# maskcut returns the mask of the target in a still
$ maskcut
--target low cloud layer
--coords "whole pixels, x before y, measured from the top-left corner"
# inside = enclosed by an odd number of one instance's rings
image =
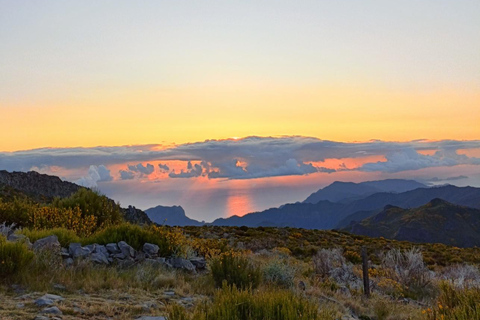
[[[436,141],[417,140],[408,142],[387,142],[378,140],[356,143],[335,142],[306,137],[291,136],[287,137],[250,137],[242,139],[211,140],[195,143],[185,144],[163,149],[156,145],[84,148],[49,148],[24,151],[0,153],[0,168],[12,171],[28,171],[35,167],[60,167],[69,170],[88,167],[88,174],[78,180],[85,185],[113,179],[107,168],[112,165],[126,165],[117,172],[120,179],[127,180],[150,175],[157,171],[171,178],[192,178],[203,176],[213,179],[248,179],[277,176],[304,175],[320,172],[332,173],[334,169],[314,165],[327,159],[358,158],[369,156],[383,156],[386,160],[366,163],[355,169],[340,168],[336,170],[357,170],[367,172],[378,172],[393,173],[434,167],[464,165],[480,165],[480,159],[462,154],[458,150],[480,148],[480,141],[454,141],[450,140]],[[165,163],[172,160],[185,161],[184,169],[173,169]],[[151,165],[149,161],[163,161],[157,166]]]

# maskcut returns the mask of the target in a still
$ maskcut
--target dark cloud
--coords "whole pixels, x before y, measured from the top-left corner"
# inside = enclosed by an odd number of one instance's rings
[[[468,177],[463,175],[459,175],[461,176],[455,176],[444,178],[434,177],[430,179],[429,179],[426,181],[433,182],[452,181],[467,179],[468,179]]]
[[[317,172],[333,172],[332,169],[315,167],[313,163],[332,158],[355,158],[376,155],[386,156],[386,161],[375,162],[364,164],[359,170],[365,171],[396,172],[442,166],[453,166],[461,164],[480,164],[480,159],[458,154],[459,149],[480,148],[480,141],[455,141],[451,140],[437,141],[418,140],[407,142],[388,142],[376,140],[357,143],[336,142],[307,137],[290,136],[286,137],[251,137],[235,140],[208,140],[203,142],[184,144],[161,150],[155,145],[60,149],[40,149],[7,153],[0,153],[0,169],[26,171],[34,167],[49,167],[54,166],[70,169],[79,168],[91,163],[103,163],[106,167],[112,164],[139,163],[129,167],[128,173],[120,173],[122,179],[132,179],[136,173],[142,175],[152,174],[154,166],[150,164],[144,166],[140,164],[150,161],[166,161],[171,160],[190,161],[185,170],[178,172],[171,171],[167,165],[162,164],[158,167],[173,178],[197,177],[203,175],[210,178],[243,179],[288,175],[302,175]],[[430,150],[435,151],[434,155],[423,155],[417,151]]]
[[[158,164],[159,169],[165,172],[169,172],[170,170],[169,166],[165,164]]]
[[[134,179],[135,175],[135,173],[131,171],[125,170],[121,170],[119,171],[121,180],[129,180]]]
[[[174,178],[187,178],[198,177],[202,175],[203,169],[201,165],[197,164],[193,165],[189,160],[187,166],[187,171],[181,170],[181,172],[180,173],[176,173],[174,169],[171,173],[170,171],[169,177]]]
[[[144,175],[149,175],[154,172],[154,166],[150,164],[148,164],[145,166],[142,164],[140,163],[136,165],[128,165],[128,169],[133,172],[138,172]]]

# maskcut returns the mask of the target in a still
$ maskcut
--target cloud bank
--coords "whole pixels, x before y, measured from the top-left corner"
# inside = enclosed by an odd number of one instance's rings
[[[463,165],[480,165],[480,158],[470,157],[459,151],[467,149],[480,149],[480,140],[460,141],[450,140],[434,141],[418,140],[406,142],[390,142],[374,140],[365,142],[351,143],[322,140],[316,138],[295,136],[285,137],[249,137],[242,139],[212,140],[179,145],[161,150],[157,145],[81,148],[48,148],[14,152],[0,153],[0,168],[12,171],[28,171],[35,167],[60,167],[68,169],[88,168],[88,174],[77,181],[85,185],[111,180],[112,176],[106,167],[113,165],[126,165],[117,172],[120,180],[128,180],[150,175],[157,171],[171,178],[193,178],[203,176],[212,179],[250,179],[266,177],[297,175],[306,175],[318,172],[332,173],[338,170],[357,170],[367,172],[380,172],[391,173],[435,167]],[[366,163],[355,169],[340,168],[334,169],[315,164],[329,159],[358,158],[367,156],[384,156],[386,160]],[[165,163],[172,160],[184,161],[186,166],[183,170],[173,169]],[[149,161],[162,161],[154,167]]]

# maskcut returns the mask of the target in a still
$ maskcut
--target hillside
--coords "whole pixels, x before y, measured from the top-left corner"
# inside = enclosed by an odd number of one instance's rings
[[[379,213],[371,217],[353,224],[344,230],[361,235],[406,241],[415,242],[441,243],[461,247],[467,247],[480,246],[480,210],[463,206],[455,205],[440,199],[434,199],[421,207],[410,209],[404,209],[394,206],[387,206]]]
[[[0,174],[0,198],[4,201],[11,201],[15,199],[22,199],[36,203],[43,204],[49,204],[56,198],[64,199],[73,195],[84,187],[78,185],[67,181],[63,181],[58,177],[38,173],[34,171],[26,172],[9,172],[1,169]],[[125,219],[130,222],[144,224],[148,224],[152,222],[144,212],[132,206],[128,206],[128,208],[120,208],[122,214]],[[115,200],[108,199],[111,204],[115,204]]]
[[[235,216],[228,218],[215,220],[212,225],[235,226],[283,226],[300,227],[308,229],[331,229],[347,225],[352,221],[358,221],[378,212],[387,205],[392,205],[404,208],[409,208],[421,206],[436,198],[443,199],[454,204],[476,208],[480,208],[480,188],[447,186],[428,188],[421,188],[401,193],[376,193],[365,198],[345,203],[334,203],[327,201],[321,201],[315,204],[305,203],[299,203],[289,204],[276,208],[269,209],[264,211],[247,214],[241,217]]]
[[[369,181],[358,183],[337,181],[316,192],[311,194],[303,203],[317,203],[320,201],[327,200],[333,202],[338,202],[352,199],[356,199],[380,192],[385,192],[398,193],[416,189],[419,188],[426,188],[427,186],[414,180],[394,179],[385,179],[387,180]]]

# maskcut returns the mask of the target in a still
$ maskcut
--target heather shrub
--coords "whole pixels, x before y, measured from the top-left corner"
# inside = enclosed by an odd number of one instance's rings
[[[313,258],[313,262],[314,268],[315,273],[323,277],[329,277],[333,269],[339,268],[346,264],[346,261],[340,249],[320,249],[317,253]]]
[[[318,307],[316,304],[305,298],[297,296],[293,292],[281,290],[271,291],[270,290],[253,292],[249,290],[240,290],[233,286],[224,286],[216,292],[211,303],[205,303],[198,306],[190,319],[201,320],[255,320],[259,319],[266,320],[294,320],[305,319],[312,320],[319,319],[326,320],[335,319],[334,316],[320,315]],[[168,320],[176,320],[189,319],[184,317],[180,318],[169,317]]]
[[[286,259],[277,258],[268,262],[263,268],[263,280],[268,283],[270,283],[286,288],[292,287],[294,283],[295,272],[296,272],[295,268],[290,265]]]
[[[423,311],[423,312],[428,320],[480,320],[480,288],[475,288],[455,289],[452,285],[445,282],[441,284],[440,289],[441,291],[437,301],[433,308],[429,308]]]
[[[462,265],[458,264],[445,268],[441,276],[441,278],[449,282],[453,287],[458,288],[463,288],[480,287],[480,271],[478,267],[473,265],[465,264]]]
[[[417,287],[424,287],[431,283],[432,275],[431,271],[428,269],[423,260],[423,256],[419,249],[415,248],[402,251],[398,249],[393,249],[387,252],[382,260],[382,266],[386,272],[388,277],[395,280],[406,287],[416,286]]]
[[[28,200],[15,198],[13,201],[3,202],[0,198],[0,223],[4,223],[8,225],[14,224],[20,227],[24,227],[30,225],[30,216],[33,211],[39,207],[35,204]]]
[[[80,209],[83,218],[94,216],[96,219],[96,227],[99,228],[121,223],[123,219],[119,204],[117,204],[103,195],[99,194],[99,192],[88,189],[82,188],[72,195],[70,197],[61,199],[59,198],[54,199],[52,205],[54,208],[65,209],[74,209],[78,207]]]
[[[6,241],[5,237],[0,236],[0,277],[7,277],[18,273],[22,271],[30,262],[33,258],[34,254],[24,243],[20,242],[12,242]]]
[[[225,253],[211,260],[211,271],[216,287],[222,287],[224,282],[231,287],[233,285],[241,289],[250,288],[257,288],[260,282],[261,274],[260,268],[252,264],[246,257],[233,253]]]
[[[86,237],[92,234],[97,228],[97,220],[96,216],[92,215],[83,214],[79,207],[71,208],[40,207],[32,211],[30,215],[30,224],[32,228],[37,230],[57,228],[63,228],[74,231],[79,237]]]

